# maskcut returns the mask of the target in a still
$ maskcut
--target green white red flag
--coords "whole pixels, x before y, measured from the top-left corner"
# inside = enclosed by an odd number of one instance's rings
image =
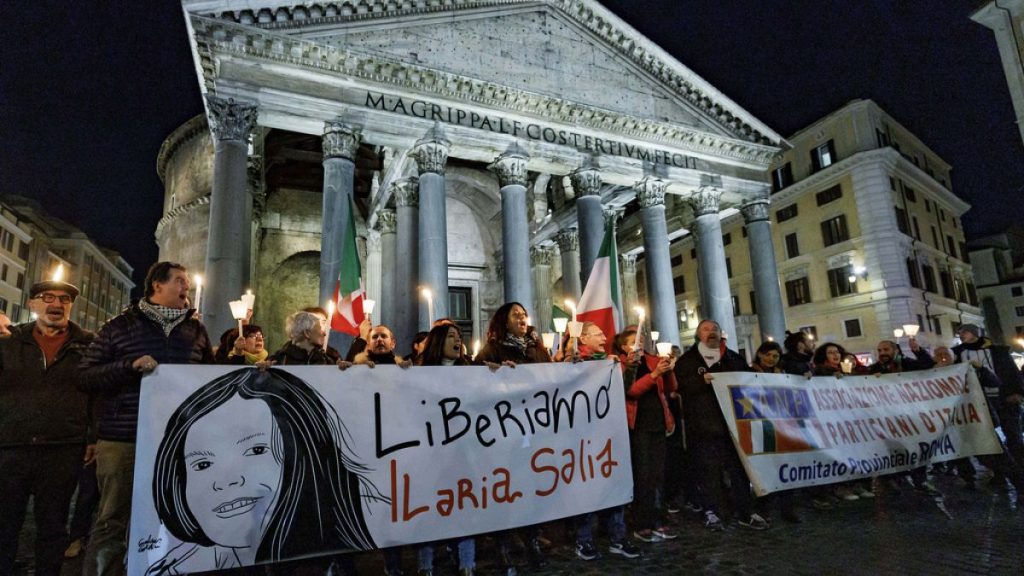
[[[350,204],[347,221],[344,227],[341,256],[341,266],[333,297],[335,304],[335,311],[331,319],[331,330],[355,336],[359,336],[359,325],[365,317],[363,310],[363,301],[365,297],[365,289],[362,277],[356,241],[354,214],[355,206]]]
[[[598,325],[609,339],[620,331],[621,305],[619,290],[618,257],[614,226],[607,226],[604,238],[581,298],[577,311],[577,320],[581,322],[593,322]]]

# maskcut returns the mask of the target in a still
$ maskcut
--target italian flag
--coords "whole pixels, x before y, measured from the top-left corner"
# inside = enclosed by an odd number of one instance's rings
[[[357,249],[354,216],[355,206],[350,204],[350,209],[342,242],[341,267],[333,296],[335,311],[331,319],[331,330],[355,336],[359,336],[359,324],[364,320],[363,303],[365,292]]]
[[[577,311],[577,320],[581,322],[593,322],[599,326],[609,340],[620,331],[621,303],[619,291],[618,258],[614,227],[607,225],[604,238],[581,298]]]

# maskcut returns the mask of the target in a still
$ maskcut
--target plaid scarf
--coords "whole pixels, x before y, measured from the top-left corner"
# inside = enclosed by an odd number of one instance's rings
[[[172,308],[150,303],[147,299],[144,298],[139,300],[138,306],[140,310],[144,315],[160,325],[165,333],[165,335],[169,335],[173,328],[188,317],[189,308],[182,309]]]

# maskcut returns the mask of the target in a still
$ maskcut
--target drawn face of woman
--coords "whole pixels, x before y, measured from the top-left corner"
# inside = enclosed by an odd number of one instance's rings
[[[270,409],[263,401],[247,400],[236,396],[194,423],[188,433],[184,447],[187,482],[185,490],[186,503],[205,534],[218,545],[239,548],[258,546],[263,535],[266,522],[274,506],[281,481],[281,463],[271,450],[276,431]],[[224,433],[224,422],[237,423],[236,433]]]
[[[445,358],[454,360],[459,358],[462,354],[462,341],[460,331],[454,327],[450,327],[448,330],[444,346],[444,354]]]

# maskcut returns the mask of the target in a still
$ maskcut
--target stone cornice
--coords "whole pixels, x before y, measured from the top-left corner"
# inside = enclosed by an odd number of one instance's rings
[[[192,14],[191,21],[206,92],[216,93],[215,79],[217,67],[214,53],[234,54],[241,57],[287,64],[326,74],[341,75],[395,88],[522,114],[672,147],[682,151],[759,165],[767,168],[780,150],[759,135],[751,141],[736,137],[725,137],[684,126],[641,118],[542,94],[517,89],[491,82],[410,63],[379,54],[372,54],[320,44],[282,33]],[[679,91],[690,84],[680,78],[677,82]],[[702,95],[708,104],[702,108],[721,108]],[[626,45],[635,45],[635,38],[622,38]],[[666,66],[658,68],[662,74],[670,74]],[[580,0],[560,0],[566,3],[575,3]],[[684,93],[700,94],[687,88]]]
[[[874,162],[881,162],[890,170],[898,168],[904,175],[914,179],[914,183],[919,190],[927,190],[940,198],[946,208],[959,217],[970,209],[970,204],[962,200],[892,148],[886,147],[857,153],[811,175],[771,195],[771,203],[779,205],[799,197],[810,189],[816,191],[839,182],[843,176],[855,168]]]
[[[399,17],[420,17],[447,12],[465,12],[506,7],[547,7],[562,14],[600,40],[608,47],[658,81],[675,96],[703,114],[706,119],[731,133],[740,140],[765,144],[784,140],[736,104],[715,90],[695,74],[608,10],[592,0],[397,0],[387,2],[376,0],[340,0],[312,4],[293,2],[268,2],[266,7],[254,8],[251,1],[241,10],[215,10],[208,2],[205,10],[199,1],[185,9],[210,17],[267,29],[292,31],[319,28],[336,28],[347,23],[372,20],[393,20]]]
[[[181,205],[170,211],[158,221],[155,232],[158,236],[161,232],[161,230],[177,218],[187,213],[200,206],[208,205],[210,202],[210,194],[197,198],[187,203]]]
[[[179,148],[196,136],[209,134],[209,129],[207,119],[205,115],[200,114],[192,118],[177,128],[164,140],[158,153],[156,169],[161,182],[165,180],[167,165]]]

